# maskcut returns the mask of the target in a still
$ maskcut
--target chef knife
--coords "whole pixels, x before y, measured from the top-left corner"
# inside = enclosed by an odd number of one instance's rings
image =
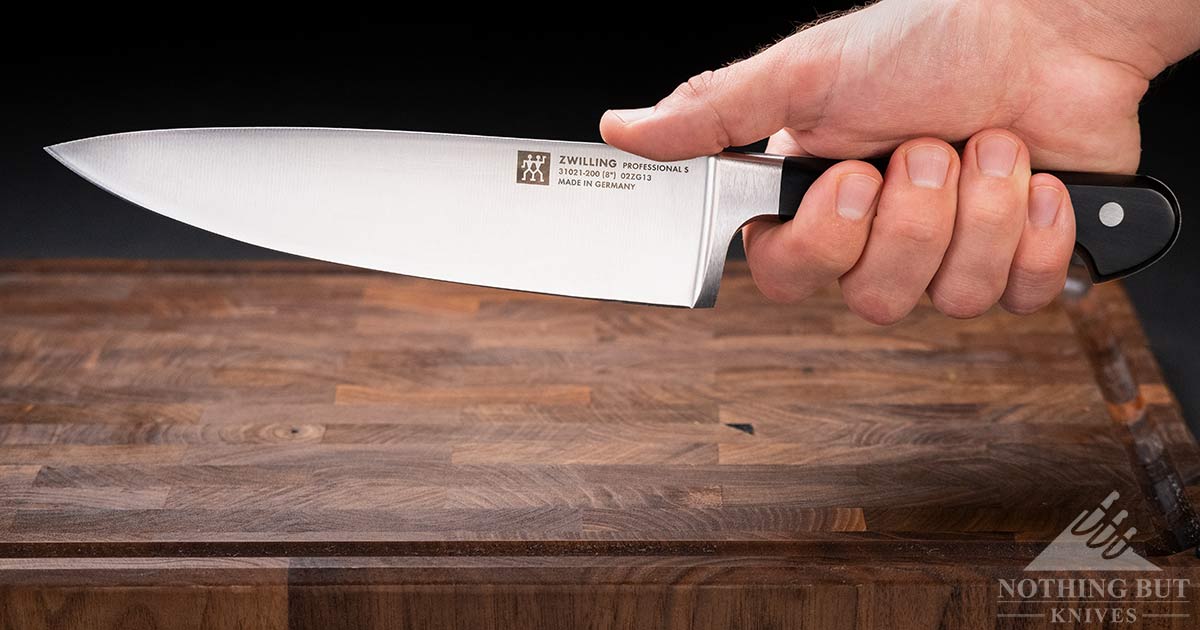
[[[807,187],[834,162],[772,155],[729,153],[670,163],[653,162],[600,144],[412,132],[321,128],[196,128],[120,133],[67,142],[45,149],[77,174],[119,197],[182,222],[255,245],[317,259],[424,278],[561,295],[687,307],[713,307],[730,239],[740,226],[757,217],[792,218]],[[1144,176],[1055,173],[1066,185],[1076,211],[1078,253],[1097,282],[1134,274],[1162,257],[1178,235],[1180,216],[1177,199],[1160,181]]]

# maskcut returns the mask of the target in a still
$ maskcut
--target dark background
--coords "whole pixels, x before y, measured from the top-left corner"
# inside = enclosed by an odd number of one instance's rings
[[[413,24],[387,17],[287,19],[271,16],[139,18],[113,15],[55,15],[53,19],[10,21],[0,45],[0,257],[143,257],[147,258],[276,257],[281,255],[206,233],[120,201],[68,172],[40,150],[45,145],[94,135],[142,129],[199,126],[322,126],[418,130],[598,141],[597,122],[605,108],[649,106],[689,76],[747,55],[793,31],[795,26],[841,5],[830,1],[806,6],[789,17],[744,23],[721,20],[657,23],[600,14],[553,28],[503,24]],[[1200,219],[1189,216],[1200,204],[1200,184],[1193,150],[1200,145],[1200,123],[1191,93],[1200,81],[1200,63],[1193,58],[1156,80],[1143,106],[1144,144],[1142,171],[1165,179],[1178,193],[1186,215],[1181,239],[1166,260],[1127,282],[1159,358],[1193,428],[1200,426],[1200,331],[1193,308],[1200,303]]]

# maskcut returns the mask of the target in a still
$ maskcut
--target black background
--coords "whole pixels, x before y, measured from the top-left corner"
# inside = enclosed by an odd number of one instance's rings
[[[168,18],[76,14],[9,23],[0,44],[0,226],[0,257],[275,257],[280,255],[209,234],[119,201],[66,171],[41,151],[44,145],[100,134],[141,129],[199,126],[322,126],[418,130],[598,141],[597,121],[606,108],[649,106],[689,76],[748,55],[822,13],[840,8],[839,3],[814,3],[787,17],[741,22],[719,19],[653,23],[602,13],[559,25],[411,23],[389,16],[281,18],[275,14]],[[1127,282],[1159,358],[1194,427],[1200,419],[1200,332],[1195,313],[1200,300],[1200,218],[1192,218],[1200,199],[1194,147],[1200,146],[1199,110],[1190,95],[1200,81],[1200,69],[1193,58],[1156,80],[1143,106],[1144,144],[1142,171],[1165,180],[1178,192],[1185,214],[1183,235],[1166,260]]]

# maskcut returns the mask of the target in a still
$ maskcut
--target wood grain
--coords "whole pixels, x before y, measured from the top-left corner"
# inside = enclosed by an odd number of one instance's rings
[[[1162,514],[1143,496],[1144,475],[1130,462],[1128,430],[1115,423],[1066,310],[1057,304],[1024,319],[998,312],[968,322],[948,320],[925,305],[895,327],[875,328],[849,314],[832,291],[794,308],[761,300],[743,264],[730,263],[716,310],[693,311],[574,300],[437,283],[306,262],[0,261],[0,627],[461,628],[1036,628],[1037,620],[997,617],[997,578],[1013,577],[1078,514],[1117,489],[1143,554],[1158,554]],[[1095,289],[1142,406],[1137,411],[1184,486],[1182,500],[1199,496],[1200,456],[1119,286]],[[1153,555],[1171,576],[1200,580],[1194,557]],[[1191,597],[1188,620],[1159,618],[1152,627],[1186,628],[1200,613]]]

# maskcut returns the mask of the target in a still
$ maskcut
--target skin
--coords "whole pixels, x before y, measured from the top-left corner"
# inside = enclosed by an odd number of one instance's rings
[[[769,153],[855,159],[893,152],[884,174],[861,161],[843,161],[823,175],[806,194],[793,222],[757,221],[742,228],[749,263],[758,288],[772,301],[798,302],[836,280],[850,309],[868,321],[887,325],[905,317],[925,293],[945,315],[962,318],[978,316],[997,303],[1015,313],[1029,313],[1049,303],[1062,290],[1074,242],[1074,218],[1063,183],[1048,174],[1031,175],[1031,169],[1134,173],[1140,157],[1138,105],[1153,77],[1200,46],[1200,10],[1189,0],[888,0],[806,29],[746,60],[691,78],[652,108],[607,111],[599,125],[604,140],[618,148],[660,161],[704,156],[769,137]]]

